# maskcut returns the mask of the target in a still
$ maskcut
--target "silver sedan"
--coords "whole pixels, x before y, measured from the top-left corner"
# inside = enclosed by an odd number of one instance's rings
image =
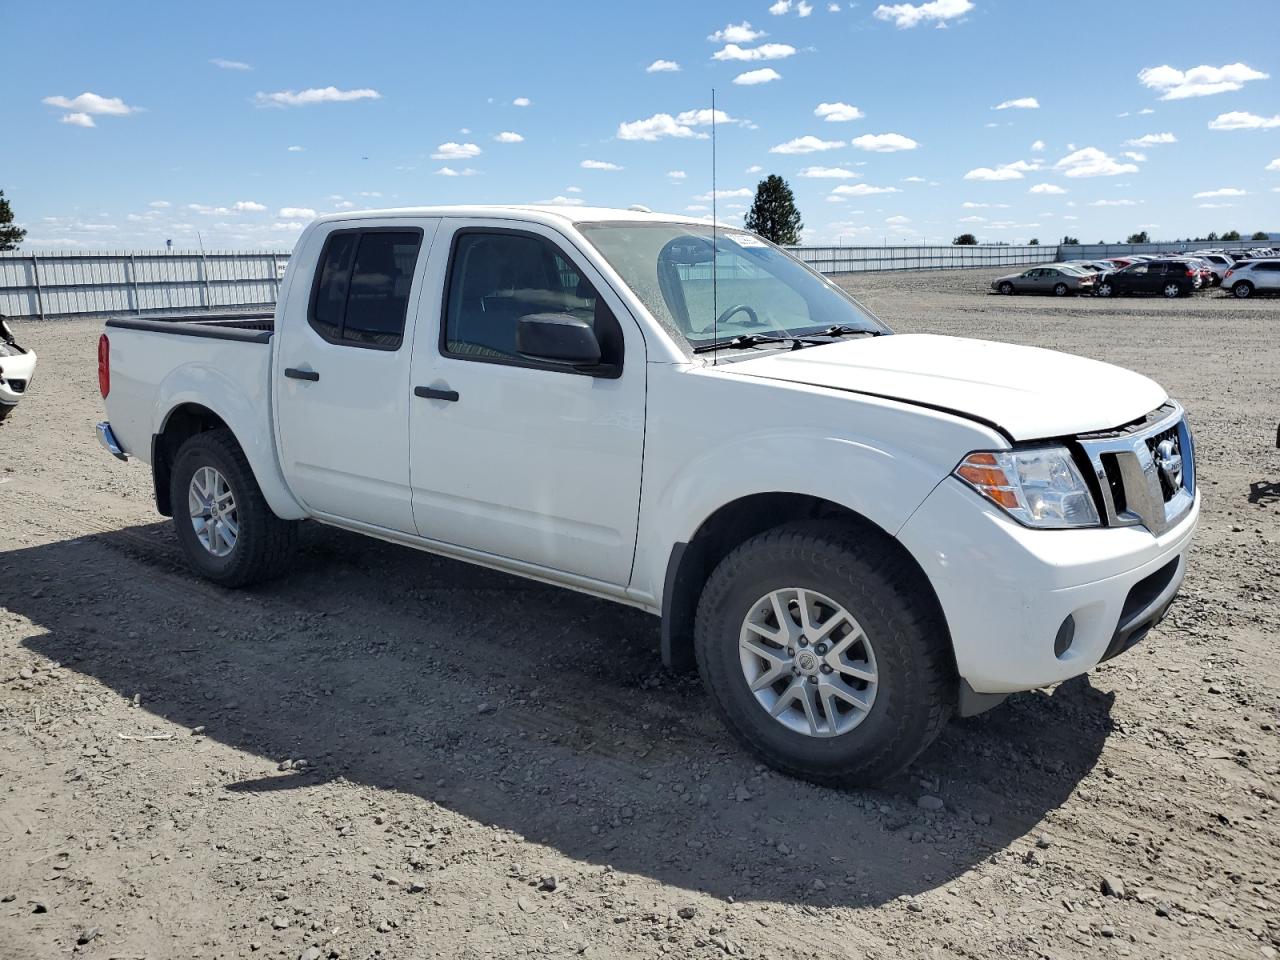
[[[1053,264],[1031,268],[1021,272],[1000,277],[992,281],[991,289],[1003,294],[1026,293],[1038,293],[1065,296],[1069,294],[1089,294],[1093,292],[1096,275],[1065,264]]]

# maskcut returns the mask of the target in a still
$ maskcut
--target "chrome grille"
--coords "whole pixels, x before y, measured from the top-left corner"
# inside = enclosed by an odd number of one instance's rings
[[[1078,442],[1096,480],[1101,499],[1102,514],[1108,526],[1144,525],[1156,536],[1177,524],[1194,505],[1195,475],[1193,441],[1181,406],[1171,401],[1139,420],[1116,430],[1080,436]]]

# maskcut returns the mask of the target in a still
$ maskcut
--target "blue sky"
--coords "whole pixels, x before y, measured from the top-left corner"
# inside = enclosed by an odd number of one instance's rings
[[[1268,16],[1239,31],[1199,0],[1148,5],[956,0],[893,4],[784,0],[514,3],[364,3],[76,4],[5,4],[7,45],[0,182],[35,248],[195,247],[198,232],[206,248],[289,247],[313,212],[443,203],[563,201],[704,215],[710,207],[709,99],[717,89],[720,218],[739,223],[758,178],[776,172],[792,183],[810,242],[945,242],[966,230],[986,241],[1118,240],[1140,228],[1163,240],[1225,229],[1280,231],[1280,32]]]

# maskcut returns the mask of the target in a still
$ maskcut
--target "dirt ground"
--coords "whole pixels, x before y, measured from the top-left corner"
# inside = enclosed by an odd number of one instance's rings
[[[1280,944],[1280,657],[1280,450],[1280,300],[1234,301],[1213,292],[1182,301],[1007,298],[986,293],[993,271],[853,276],[848,285],[899,331],[961,334],[1056,348],[1118,363],[1155,377],[1188,406],[1196,434],[1205,513],[1180,602],[1143,644],[1083,679],[1012,699],[987,715],[955,723],[911,771],[881,791],[839,792],[789,780],[754,764],[719,728],[695,679],[668,675],[659,662],[657,620],[631,610],[312,524],[292,575],[265,588],[231,593],[196,580],[183,567],[169,525],[153,511],[147,467],[115,462],[98,447],[91,426],[102,416],[95,375],[96,321],[18,323],[19,337],[41,354],[33,390],[0,430],[0,957],[205,958],[645,957],[858,958],[1276,957]],[[917,805],[924,795],[943,799],[941,811]]]

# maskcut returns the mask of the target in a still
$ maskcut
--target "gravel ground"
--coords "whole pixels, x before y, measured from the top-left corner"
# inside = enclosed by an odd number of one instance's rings
[[[912,770],[880,791],[836,792],[769,773],[729,744],[695,680],[663,672],[655,620],[635,611],[311,524],[293,575],[264,589],[230,593],[191,578],[151,501],[148,469],[111,460],[96,445],[95,321],[19,324],[19,333],[42,357],[32,393],[0,429],[0,958],[202,958],[645,957],[1275,957],[1280,943],[1280,832],[1278,822],[1280,452],[1274,449],[1280,369],[1280,300],[1236,302],[1211,292],[1181,301],[1005,298],[987,294],[991,271],[854,276],[848,285],[898,330],[960,334],[1052,347],[1115,362],[1154,376],[1188,406],[1198,437],[1204,519],[1180,603],[1140,646],[1090,675],[954,724]]]

